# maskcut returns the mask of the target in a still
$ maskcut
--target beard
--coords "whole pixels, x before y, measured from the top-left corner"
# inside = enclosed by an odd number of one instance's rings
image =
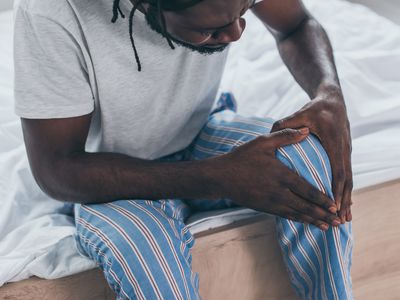
[[[210,55],[216,53],[221,52],[225,50],[229,44],[225,44],[221,46],[217,47],[197,46],[185,42],[175,38],[166,32],[164,33],[156,17],[158,13],[156,7],[150,6],[148,11],[145,15],[145,18],[150,28],[167,39],[168,37],[172,41],[178,45],[203,55]]]

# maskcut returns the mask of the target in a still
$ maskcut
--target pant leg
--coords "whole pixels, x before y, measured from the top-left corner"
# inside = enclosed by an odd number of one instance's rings
[[[324,232],[311,225],[306,225],[281,218],[276,218],[276,224],[279,241],[292,283],[298,295],[303,299],[353,299],[352,292],[352,284],[350,274],[353,242],[351,222],[335,227],[331,227],[328,231]],[[316,137],[312,136],[301,143],[279,149],[277,156],[285,165],[294,170],[314,186],[333,199],[333,194],[331,188],[331,171],[328,156]]]
[[[344,224],[324,232],[312,225],[307,225],[282,218],[276,217],[277,234],[279,242],[292,285],[301,299],[352,299],[351,279],[350,274],[352,251],[353,244],[351,223]],[[246,117],[238,115],[235,111],[235,102],[230,94],[224,94],[220,100],[219,106],[209,119],[205,126],[189,148],[188,159],[203,159],[229,152],[236,147],[252,140],[258,136],[269,133],[273,124],[274,120],[266,118]],[[331,185],[331,171],[328,157],[318,139],[311,134],[307,139],[300,143],[280,148],[277,152],[277,158],[289,168],[294,170],[314,186],[328,195],[333,200]],[[222,205],[235,206],[228,198],[215,203],[207,200],[199,200],[187,202],[196,210],[213,209]]]
[[[76,230],[76,240],[81,251],[95,261],[103,271],[106,279],[117,295],[117,299],[200,299],[198,292],[199,284],[198,274],[191,271],[191,249],[194,243],[193,237],[183,221],[190,213],[187,205],[180,200],[161,200],[157,201],[137,200],[123,200],[105,204],[77,205],[75,209]]]

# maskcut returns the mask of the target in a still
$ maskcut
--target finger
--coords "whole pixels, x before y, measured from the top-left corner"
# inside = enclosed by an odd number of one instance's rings
[[[353,186],[352,184],[352,180],[350,177],[350,179],[346,181],[343,194],[342,205],[341,209],[339,212],[339,216],[341,220],[341,221],[343,225],[346,221],[350,221],[349,219],[351,200],[351,195]]]
[[[346,171],[345,164],[344,160],[346,156],[343,152],[343,143],[340,139],[338,143],[336,138],[329,139],[319,139],[328,156],[331,167],[332,177],[332,191],[334,196],[334,200],[339,212],[341,206],[343,194],[344,185],[346,178]],[[328,136],[335,137],[338,133],[331,131]]]
[[[332,185],[332,189],[336,205],[339,212],[341,209],[342,201],[344,189],[345,182],[344,167],[343,163],[339,160],[335,159],[331,161],[332,174],[333,178]],[[329,152],[328,155],[329,157]]]
[[[349,206],[347,214],[347,219],[346,217],[347,222],[351,222],[352,220],[352,216],[351,209]]]
[[[277,215],[282,216],[280,217],[293,221],[306,224],[312,224],[317,227],[324,231],[329,229],[329,225],[327,223],[317,220],[312,219],[312,218],[297,211],[291,208],[287,208],[283,210]]]
[[[291,128],[310,127],[308,126],[307,117],[306,119],[302,110],[300,110],[289,116],[280,120],[276,121],[273,125],[271,132],[275,132],[286,128]]]
[[[325,194],[313,186],[307,181],[303,178],[296,174],[295,173],[293,177],[288,184],[291,191],[297,195],[323,208],[331,213],[336,214],[338,210],[336,205],[334,201]]]
[[[350,205],[348,209],[347,217],[347,221],[349,222],[352,221],[352,215],[351,206],[353,205],[353,201],[351,197],[350,201]]]
[[[346,222],[348,210],[350,206],[351,190],[350,188],[349,190],[349,186],[348,182],[345,182],[344,188],[343,191],[343,195],[341,204],[341,208],[338,213],[339,218],[341,219],[341,223],[343,224]]]
[[[342,206],[339,212],[339,216],[342,221],[342,225],[343,224],[347,221],[350,210],[351,202],[351,193],[353,189],[353,176],[351,168],[351,142],[350,144],[346,144],[346,146],[343,157],[344,158],[344,162],[345,170],[346,177],[343,189],[343,194],[341,202],[341,206]]]
[[[286,182],[283,183],[288,186],[290,191],[303,199],[305,199],[317,205],[335,215],[337,211],[338,211],[336,205],[333,200],[313,186],[307,181],[293,171],[285,167],[287,174],[285,174]]]
[[[308,216],[295,211],[296,212],[292,213],[291,218],[295,220],[298,219],[300,220],[304,220],[304,223],[309,224],[311,224],[319,228],[320,230],[325,231],[329,229],[329,224],[326,224],[328,223],[317,220],[316,220]]]
[[[298,143],[303,140],[308,136],[309,132],[309,128],[291,129],[288,128],[275,132],[264,137],[264,144],[266,148],[269,152],[274,153],[276,149],[284,146],[293,144]]]
[[[347,204],[346,221],[349,222],[352,220],[351,208],[352,202],[353,179],[352,168],[351,159],[352,145],[351,140],[350,133],[349,131],[349,134],[348,141],[349,139],[348,148],[349,153],[347,163],[348,170],[347,177],[347,182],[345,188],[344,196],[346,200],[345,200]]]
[[[292,193],[288,195],[289,207],[297,211],[301,214],[305,215],[314,220],[313,222],[323,222],[331,225],[336,226],[340,225],[340,220],[334,213],[327,212],[320,207]]]

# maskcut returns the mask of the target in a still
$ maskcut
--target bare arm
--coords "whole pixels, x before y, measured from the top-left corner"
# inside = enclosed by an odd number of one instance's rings
[[[42,189],[53,198],[64,201],[86,203],[99,203],[125,199],[145,199],[152,200],[170,198],[196,199],[200,198],[213,199],[227,197],[244,206],[303,222],[312,223],[325,231],[330,224],[334,224],[335,216],[331,211],[336,209],[331,200],[316,189],[304,190],[305,180],[290,171],[275,158],[275,151],[278,147],[298,142],[307,137],[308,131],[285,130],[266,136],[262,136],[227,154],[201,161],[171,162],[161,162],[138,159],[115,153],[89,153],[84,150],[90,122],[90,115],[73,118],[40,120],[22,119],[25,142],[31,167],[36,180]],[[267,179],[272,177],[277,178],[276,182]],[[259,170],[269,170],[269,172],[259,172]]]
[[[295,0],[269,0],[260,2],[253,10],[257,17],[261,19],[275,38],[282,58],[296,80],[311,98],[315,98],[319,91],[328,88],[334,88],[337,92],[341,92],[339,81],[332,52],[332,47],[324,29],[305,9],[301,1]]]
[[[350,208],[351,204],[352,179],[351,158],[351,141],[349,124],[345,105],[332,53],[332,48],[326,33],[322,27],[305,9],[300,0],[268,0],[261,2],[254,7],[253,11],[275,37],[281,57],[297,81],[313,100],[296,113],[275,123],[272,131],[280,130],[284,128],[296,128],[305,126],[318,136],[327,152],[331,162],[333,178],[333,191],[336,203],[343,223],[352,219]]]
[[[189,199],[194,198],[216,198],[214,182],[211,178],[210,165],[210,160],[172,163],[143,160],[116,153],[89,153],[85,151],[85,144],[90,123],[90,115],[73,118],[40,120],[22,119],[22,123],[25,142],[31,167],[36,180],[42,189],[53,198],[64,201],[87,203],[102,202],[125,199],[148,199],[175,198],[184,197]]]

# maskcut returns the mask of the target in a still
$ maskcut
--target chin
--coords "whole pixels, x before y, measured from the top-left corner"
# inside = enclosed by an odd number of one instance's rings
[[[224,44],[206,44],[201,46],[202,48],[205,47],[203,48],[214,49],[218,49],[227,47],[229,44],[230,43],[226,43]]]
[[[203,45],[199,47],[193,47],[192,51],[193,50],[199,52],[199,53],[207,55],[216,53],[224,51],[229,45],[229,42],[228,44],[208,45]]]

